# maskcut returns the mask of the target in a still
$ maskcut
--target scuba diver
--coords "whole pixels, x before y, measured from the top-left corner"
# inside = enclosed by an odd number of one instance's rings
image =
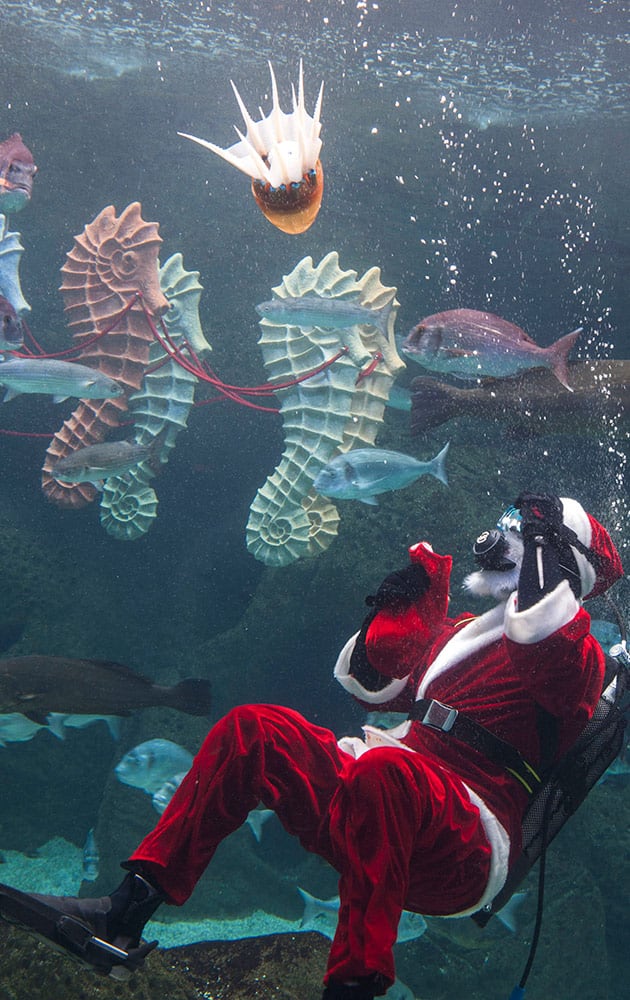
[[[500,892],[521,849],[522,822],[530,800],[545,773],[577,741],[594,713],[604,686],[605,656],[592,634],[583,600],[604,593],[624,572],[608,531],[573,499],[523,492],[494,528],[481,534],[473,545],[477,568],[464,582],[470,592],[497,602],[482,615],[447,616],[452,559],[422,541],[409,548],[409,564],[388,576],[367,602],[370,610],[360,630],[344,645],[334,670],[337,681],[366,708],[409,713],[406,721],[391,731],[364,726],[364,738],[338,738],[288,708],[270,705],[238,705],[212,728],[161,819],[122,867],[128,871],[119,888],[99,899],[37,895],[0,886],[0,914],[34,932],[95,969],[123,980],[158,943],[142,941],[143,929],[161,903],[184,904],[223,838],[238,828],[259,803],[275,811],[284,826],[306,849],[326,859],[339,873],[340,913],[324,979],[323,1000],[370,1000],[385,993],[395,977],[392,949],[403,909],[436,916],[470,916],[488,907]]]

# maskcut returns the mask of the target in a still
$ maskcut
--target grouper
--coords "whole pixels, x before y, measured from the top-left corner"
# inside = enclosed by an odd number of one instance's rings
[[[557,381],[551,372],[543,369],[530,370],[512,378],[484,379],[471,388],[460,388],[430,376],[416,377],[412,383],[411,434],[423,434],[455,418],[469,427],[471,420],[489,420],[511,432],[527,435],[554,434],[593,435],[600,437],[607,421],[627,423],[630,412],[630,360],[582,360],[569,362],[568,373],[573,389],[571,394],[558,389]]]
[[[206,716],[211,708],[210,684],[206,679],[187,678],[172,686],[159,685],[128,667],[107,661],[35,654],[0,660],[0,714],[18,712],[35,722],[44,724],[49,713],[63,713],[85,715],[125,716],[136,710],[152,707],[168,707],[196,716]]]

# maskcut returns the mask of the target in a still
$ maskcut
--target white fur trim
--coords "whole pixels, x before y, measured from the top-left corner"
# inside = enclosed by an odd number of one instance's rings
[[[580,605],[572,591],[567,580],[562,580],[553,591],[545,595],[535,604],[520,613],[516,606],[516,594],[508,600],[505,616],[505,635],[514,641],[524,645],[533,644],[541,641],[568,624],[578,612]]]
[[[359,632],[357,632],[347,641],[340,653],[334,669],[334,677],[348,693],[367,703],[374,704],[383,704],[392,700],[402,692],[407,685],[409,675],[402,678],[395,678],[377,691],[372,691],[363,687],[358,680],[350,674],[350,660]]]
[[[570,498],[560,498],[562,505],[562,514],[564,524],[575,532],[579,539],[586,547],[590,548],[592,540],[592,527],[588,515],[580,503]],[[572,547],[577,564],[581,582],[581,596],[586,597],[591,591],[595,585],[596,579],[596,573],[594,567],[584,555]]]
[[[469,623],[455,630],[453,636],[446,644],[425,673],[416,696],[416,700],[426,697],[428,688],[438,676],[490,644],[500,639],[504,631],[505,603],[501,603],[480,616],[475,618]]]
[[[506,830],[486,804],[475,792],[462,782],[472,804],[479,809],[481,821],[487,838],[491,848],[491,857],[489,877],[483,894],[475,905],[450,916],[455,917],[465,917],[477,912],[494,899],[505,883],[507,877],[510,847],[510,839]]]
[[[592,530],[589,518],[581,504],[574,499],[561,497],[563,522],[576,533],[581,542],[587,547],[590,547],[592,538]]]

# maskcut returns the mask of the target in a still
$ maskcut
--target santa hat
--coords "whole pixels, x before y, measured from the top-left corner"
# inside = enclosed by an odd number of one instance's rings
[[[581,595],[583,599],[599,596],[625,574],[618,553],[607,530],[575,500],[568,498],[560,498],[562,505],[563,523],[576,534],[581,546],[571,546],[576,559],[581,581]]]

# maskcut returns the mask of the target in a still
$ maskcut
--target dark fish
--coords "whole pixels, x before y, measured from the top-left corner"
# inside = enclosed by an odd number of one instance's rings
[[[412,383],[411,433],[420,434],[440,426],[453,418],[489,420],[503,424],[508,429],[534,434],[580,434],[601,435],[603,419],[614,419],[617,415],[624,421],[630,413],[630,360],[571,361],[568,372],[574,390],[571,394],[559,392],[555,377],[545,369],[530,370],[510,379],[487,379],[472,388],[459,388],[429,376],[417,377]]]
[[[25,146],[19,133],[15,133],[0,144],[0,212],[7,214],[19,211],[31,198],[34,177],[37,170],[30,150]]]
[[[466,309],[456,309],[435,314],[424,319],[409,333],[402,346],[403,353],[430,371],[470,379],[489,377],[509,377],[526,370],[539,367],[549,368],[566,388],[571,389],[567,372],[568,356],[582,328],[566,335],[547,348],[541,347],[518,326],[490,313]]]
[[[107,661],[80,659],[43,655],[29,655],[0,660],[0,714],[18,712],[35,722],[45,723],[48,713],[91,714],[124,716],[143,708],[165,706],[196,716],[208,715],[211,705],[210,683],[205,679],[187,678],[172,686],[161,686],[125,666]]]
[[[6,619],[0,623],[0,654],[4,653],[21,639],[26,627],[27,622],[23,619]]]
[[[22,323],[12,304],[4,297],[0,295],[0,350],[17,350],[23,345],[24,335]]]

